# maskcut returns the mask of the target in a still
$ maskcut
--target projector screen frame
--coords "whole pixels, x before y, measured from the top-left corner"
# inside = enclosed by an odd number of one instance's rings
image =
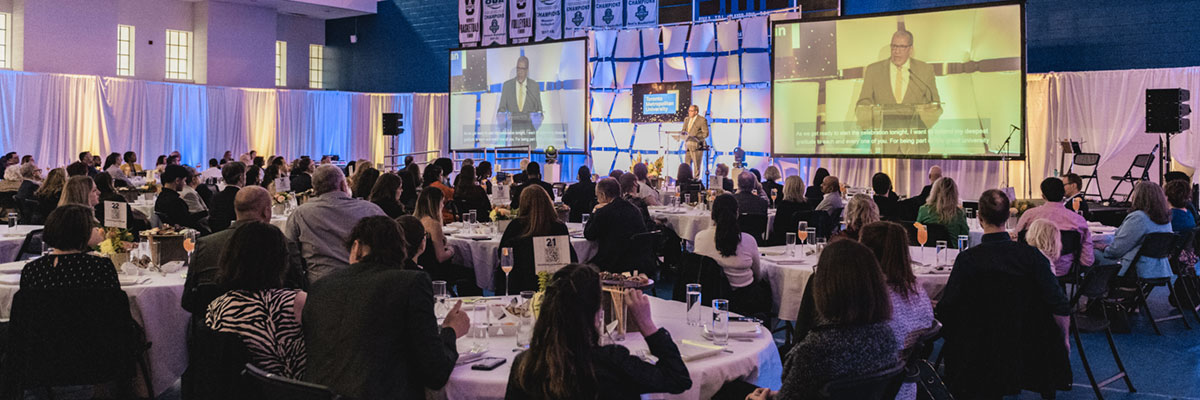
[[[999,1],[878,13],[774,20],[770,20],[768,33],[770,41],[770,92],[771,106],[770,141],[771,157],[776,158],[827,158],[850,159],[914,159],[937,160],[983,160],[987,161],[1010,160],[1027,160],[1027,96],[1026,92],[1027,78],[1027,39],[1026,6],[1023,0],[1003,0]],[[1018,5],[1020,28],[1020,103],[1020,134],[1014,134],[1008,148],[1019,146],[1019,154],[969,155],[938,155],[934,154],[918,155],[850,154],[827,154],[775,153],[775,80],[775,45],[774,34],[776,26],[797,23],[807,23],[917,14],[934,12],[1009,6]]]
[[[579,41],[583,43],[583,66],[584,78],[582,115],[584,116],[583,126],[584,146],[583,150],[576,150],[556,149],[559,155],[589,155],[591,143],[590,117],[589,113],[591,94],[590,80],[592,75],[590,65],[590,51],[588,36],[575,38],[569,38],[523,43],[501,45],[465,47],[461,46],[448,49],[448,58],[453,52],[467,50],[487,50],[547,44],[564,43]],[[472,148],[457,149],[450,145],[452,143],[450,125],[454,120],[451,114],[452,106],[447,111],[447,129],[445,135],[445,139],[451,152],[463,152]],[[447,72],[447,102],[451,101],[449,97],[453,95],[451,82],[453,67],[453,63],[448,63]],[[524,151],[509,149],[499,149],[497,153],[524,153]],[[532,153],[545,154],[545,148],[531,148]]]

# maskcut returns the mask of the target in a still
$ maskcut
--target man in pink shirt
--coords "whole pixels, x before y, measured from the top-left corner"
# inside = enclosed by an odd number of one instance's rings
[[[1080,233],[1082,238],[1082,248],[1080,252],[1080,265],[1089,266],[1094,262],[1093,243],[1087,223],[1084,217],[1062,206],[1062,200],[1065,194],[1065,188],[1062,180],[1055,178],[1047,178],[1041,183],[1040,188],[1046,203],[1040,206],[1029,209],[1021,217],[1012,233],[1015,237],[1017,233],[1026,230],[1032,222],[1040,219],[1049,221],[1061,231],[1076,231]],[[1054,271],[1056,276],[1062,276],[1068,273],[1074,260],[1074,254],[1061,254],[1059,258],[1053,262]]]

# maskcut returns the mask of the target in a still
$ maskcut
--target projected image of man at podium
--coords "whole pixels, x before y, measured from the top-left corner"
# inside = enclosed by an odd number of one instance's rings
[[[914,40],[912,33],[901,28],[892,35],[890,47],[890,58],[866,66],[861,92],[856,107],[856,117],[859,128],[875,130],[871,148],[873,154],[891,154],[900,155],[929,153],[928,130],[936,124],[942,113],[933,67],[927,63],[911,58]],[[879,131],[904,132],[897,134],[885,134]]]
[[[517,60],[515,77],[504,82],[497,112],[499,121],[503,122],[506,118],[511,124],[511,132],[535,132],[541,123],[542,103],[540,99],[540,91],[538,82],[528,78],[529,62],[528,57],[520,56]]]
[[[685,163],[692,165],[692,170],[699,174],[702,170],[700,169],[704,156],[703,147],[709,134],[708,122],[706,118],[699,115],[699,110],[697,105],[691,105],[688,110],[688,117],[684,119],[683,130],[686,136],[685,143]]]

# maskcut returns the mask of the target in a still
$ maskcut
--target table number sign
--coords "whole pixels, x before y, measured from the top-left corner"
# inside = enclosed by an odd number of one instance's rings
[[[127,208],[125,203],[110,201],[104,201],[105,213],[104,227],[114,227],[123,229],[127,229]]]
[[[561,235],[557,236],[550,236],[534,237],[533,242],[535,269],[537,273],[545,272],[549,273],[553,273],[564,266],[571,262],[570,257],[570,243],[568,235]]]

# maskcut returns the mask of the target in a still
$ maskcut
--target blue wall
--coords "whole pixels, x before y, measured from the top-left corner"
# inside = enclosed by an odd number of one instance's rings
[[[1200,33],[1200,0],[1027,0],[1027,51],[1029,72],[1131,69],[1193,66],[1200,65],[1200,47],[1194,44]],[[326,42],[330,60],[326,73],[329,87],[341,90],[372,92],[445,92],[448,85],[448,49],[457,47],[457,0],[385,0],[378,4],[379,11],[376,15],[327,21]],[[977,0],[843,0],[844,14],[849,15],[981,3]],[[354,32],[357,20],[358,44],[349,44],[349,35]]]

